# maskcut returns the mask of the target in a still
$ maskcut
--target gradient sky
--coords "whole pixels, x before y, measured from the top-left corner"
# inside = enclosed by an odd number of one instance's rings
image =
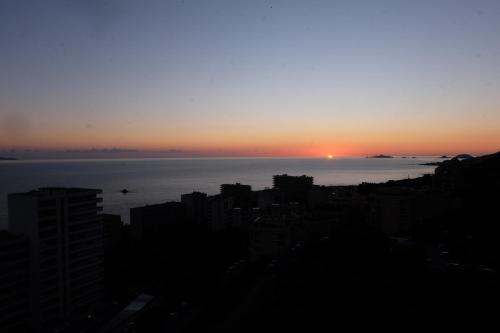
[[[359,155],[376,153],[405,154],[485,153],[500,150],[500,1],[439,1],[375,1],[258,1],[209,1],[49,0],[43,1],[1,0],[0,8],[0,149],[108,149],[183,150],[198,155],[284,155],[292,156]]]

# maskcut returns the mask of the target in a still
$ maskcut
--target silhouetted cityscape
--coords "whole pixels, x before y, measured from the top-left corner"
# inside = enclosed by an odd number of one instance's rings
[[[222,184],[218,195],[195,192],[182,194],[180,202],[173,201],[130,208],[130,224],[124,224],[120,215],[102,213],[102,190],[78,188],[42,188],[8,195],[8,230],[0,231],[0,326],[3,332],[224,332],[351,330],[480,330],[496,323],[497,308],[488,305],[498,301],[500,252],[498,213],[498,195],[500,188],[500,153],[478,157],[458,157],[440,162],[433,175],[378,183],[365,183],[355,186],[316,186],[312,176],[273,175],[272,188],[255,191],[247,184]]]
[[[0,333],[57,333],[346,332],[497,332],[500,292],[500,0],[34,0],[0,0]]]

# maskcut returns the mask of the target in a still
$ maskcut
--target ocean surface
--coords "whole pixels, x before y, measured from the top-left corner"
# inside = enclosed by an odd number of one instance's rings
[[[275,158],[161,159],[58,160],[0,161],[0,228],[5,228],[7,223],[7,194],[26,191],[42,187],[54,186],[98,188],[103,190],[103,202],[104,212],[120,214],[125,222],[129,222],[129,208],[172,200],[180,200],[180,194],[198,191],[213,194],[218,194],[220,184],[238,182],[251,185],[254,190],[272,187],[272,176],[276,174],[309,175],[314,177],[315,184],[324,185],[350,185],[365,182],[381,182],[393,179],[414,178],[434,171],[435,167],[418,165],[422,163],[441,161],[435,157],[419,157],[413,158],[373,159],[367,158],[336,158],[332,159],[310,158]],[[119,192],[125,188],[132,192],[125,195]]]

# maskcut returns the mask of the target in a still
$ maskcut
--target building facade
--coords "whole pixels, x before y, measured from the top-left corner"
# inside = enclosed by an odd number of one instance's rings
[[[30,292],[30,308],[33,324],[42,328],[64,320],[86,316],[103,296],[104,287],[103,256],[103,228],[101,214],[101,190],[73,188],[43,188],[29,192],[8,195],[9,231],[25,236],[29,240]]]
[[[5,231],[0,231],[0,327],[3,332],[27,332],[29,328],[28,323],[30,318],[29,305],[29,264],[28,255],[29,247],[28,238],[14,235]]]
[[[187,218],[189,222],[199,226],[206,226],[208,215],[208,203],[207,194],[199,192],[194,192],[190,193],[181,195],[181,202],[185,205],[186,209]]]

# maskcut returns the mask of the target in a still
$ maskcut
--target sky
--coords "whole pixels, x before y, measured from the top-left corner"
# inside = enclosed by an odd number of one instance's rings
[[[445,0],[293,1],[186,0],[182,1],[133,0],[48,0],[44,1],[0,0],[0,151],[14,153],[20,151],[63,151],[78,155],[90,151],[111,155],[117,152],[145,152],[163,155],[224,156],[359,156],[370,154],[419,155],[466,153],[481,154],[500,150],[500,1],[469,0]]]

